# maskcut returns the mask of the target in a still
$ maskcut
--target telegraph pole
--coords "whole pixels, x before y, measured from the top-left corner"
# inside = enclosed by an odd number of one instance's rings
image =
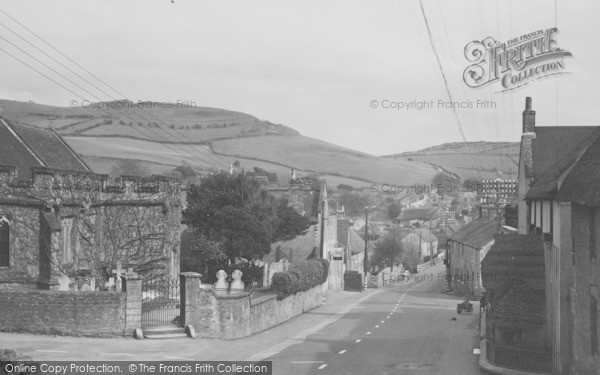
[[[363,262],[364,274],[364,282],[365,288],[366,290],[367,282],[368,282],[367,278],[368,266],[367,267],[368,261],[368,209],[369,208],[365,207],[365,237],[364,258]]]
[[[395,226],[393,226],[393,236],[392,240],[391,259],[391,271],[389,272],[393,273],[394,262],[395,254]]]

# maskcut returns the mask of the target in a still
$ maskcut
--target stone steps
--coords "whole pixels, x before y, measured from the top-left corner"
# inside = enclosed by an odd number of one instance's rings
[[[143,331],[144,338],[149,339],[160,339],[179,338],[188,337],[188,335],[183,327],[175,326],[165,326],[163,327],[153,327],[145,328],[141,331]]]

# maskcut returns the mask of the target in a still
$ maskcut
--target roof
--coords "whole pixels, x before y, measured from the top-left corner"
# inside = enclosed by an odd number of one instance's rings
[[[596,207],[600,206],[600,131],[598,131],[595,138],[573,166],[564,180],[557,195],[556,200],[572,202],[592,207]]]
[[[397,218],[397,220],[429,220],[436,219],[438,215],[438,208],[432,207],[434,208],[415,208],[403,210]]]
[[[506,282],[498,292],[496,297],[492,301],[488,316],[490,320],[495,326],[505,328],[536,329],[545,325],[545,295],[544,291],[537,290],[531,287],[525,280],[513,279]]]
[[[91,172],[91,170],[85,163],[68,145],[56,132],[39,128],[14,124],[0,117],[0,159],[2,164],[15,166],[17,171],[17,179],[24,180],[31,178],[31,168],[36,167],[45,167],[53,169],[58,169],[85,172]]]
[[[365,243],[358,233],[354,228],[351,228],[349,234],[350,232],[350,250],[351,254],[358,254],[364,252]]]
[[[281,257],[287,258],[289,260],[293,263],[301,262],[310,258],[316,247],[316,225],[312,225],[302,234],[297,236],[292,239],[283,241],[278,241],[271,244],[271,252],[263,257],[262,262],[276,262],[278,250]]]
[[[504,234],[495,236],[495,242],[481,263],[481,270],[483,275],[490,276],[482,278],[483,287],[489,291],[501,289],[503,284],[510,279],[517,279],[525,281],[532,288],[540,290],[545,290],[544,243],[542,237],[538,235],[520,234]]]
[[[563,160],[587,137],[598,127],[594,126],[562,126],[540,127],[535,126],[535,137],[532,142],[533,179],[537,178],[559,161]]]
[[[426,228],[419,228],[414,230],[415,233],[419,235],[424,242],[434,242],[438,240],[438,238],[430,231]]]
[[[474,248],[480,248],[484,246],[494,239],[495,234],[498,232],[498,223],[495,221],[475,221],[466,225],[449,237],[448,240],[458,242]]]
[[[533,181],[527,194],[525,199],[553,199],[558,191],[559,180],[564,173],[577,164],[593,145],[596,150],[596,160],[592,157],[586,157],[587,162],[583,169],[579,167],[577,175],[585,178],[588,184],[592,182],[589,178],[594,172],[598,170],[600,164],[597,159],[600,148],[598,141],[600,138],[600,127],[596,127],[594,131],[587,137],[582,142],[563,158],[547,169],[546,171]],[[574,186],[570,183],[571,189],[580,187],[585,189],[585,186]]]
[[[350,220],[348,219],[338,219],[337,222],[337,241],[347,246],[349,237]]]

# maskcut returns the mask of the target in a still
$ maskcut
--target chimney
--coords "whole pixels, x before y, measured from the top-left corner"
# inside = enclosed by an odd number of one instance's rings
[[[523,133],[530,133],[535,132],[535,113],[536,112],[531,109],[532,101],[531,97],[526,97],[526,103],[525,107],[526,107],[522,114],[523,118]]]

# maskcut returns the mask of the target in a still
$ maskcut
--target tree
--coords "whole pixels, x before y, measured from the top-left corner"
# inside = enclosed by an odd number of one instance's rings
[[[339,201],[339,205],[344,207],[347,214],[351,216],[360,216],[364,215],[364,208],[371,205],[371,201],[370,197],[364,194],[354,191],[351,192],[344,192],[340,194]]]
[[[478,178],[474,177],[469,177],[463,182],[462,186],[464,191],[475,192],[479,192],[480,189],[482,184],[480,180]]]
[[[184,180],[190,180],[195,178],[196,176],[196,172],[191,166],[187,164],[184,164],[177,167],[173,170],[173,174],[178,177]]]
[[[274,234],[274,241],[287,240],[301,234],[306,231],[310,225],[309,218],[299,215],[296,210],[288,206],[288,199],[283,198],[278,201],[277,210],[277,214],[279,221]]]
[[[393,237],[393,233],[389,233],[389,234],[382,238],[376,242],[371,260],[371,264],[383,267],[391,265],[392,254],[396,266],[396,262],[402,262],[404,258],[404,247],[398,236],[394,241]]]
[[[111,175],[120,176],[122,175],[127,176],[144,176],[151,175],[151,172],[149,168],[143,165],[140,161],[131,159],[122,159],[116,163],[113,167],[111,171]]]
[[[225,172],[221,172],[209,176],[203,179],[199,185],[192,185],[187,197],[188,207],[183,214],[186,221],[209,240],[222,243],[224,255],[234,263],[237,256],[247,259],[261,259],[263,255],[270,251],[270,244],[279,220],[276,214],[276,203],[274,198],[255,180],[245,173],[231,175]]]
[[[518,228],[518,208],[517,204],[507,204],[504,209],[505,221],[506,225],[514,228]]]
[[[388,218],[391,220],[396,219],[400,214],[402,210],[402,206],[396,202],[392,202],[394,203],[389,204],[387,210]]]
[[[432,180],[432,184],[434,189],[442,196],[447,195],[457,195],[460,191],[461,184],[459,179],[447,173],[441,172],[436,174]]]
[[[351,192],[355,189],[351,186],[346,184],[339,184],[337,187],[339,191]]]

